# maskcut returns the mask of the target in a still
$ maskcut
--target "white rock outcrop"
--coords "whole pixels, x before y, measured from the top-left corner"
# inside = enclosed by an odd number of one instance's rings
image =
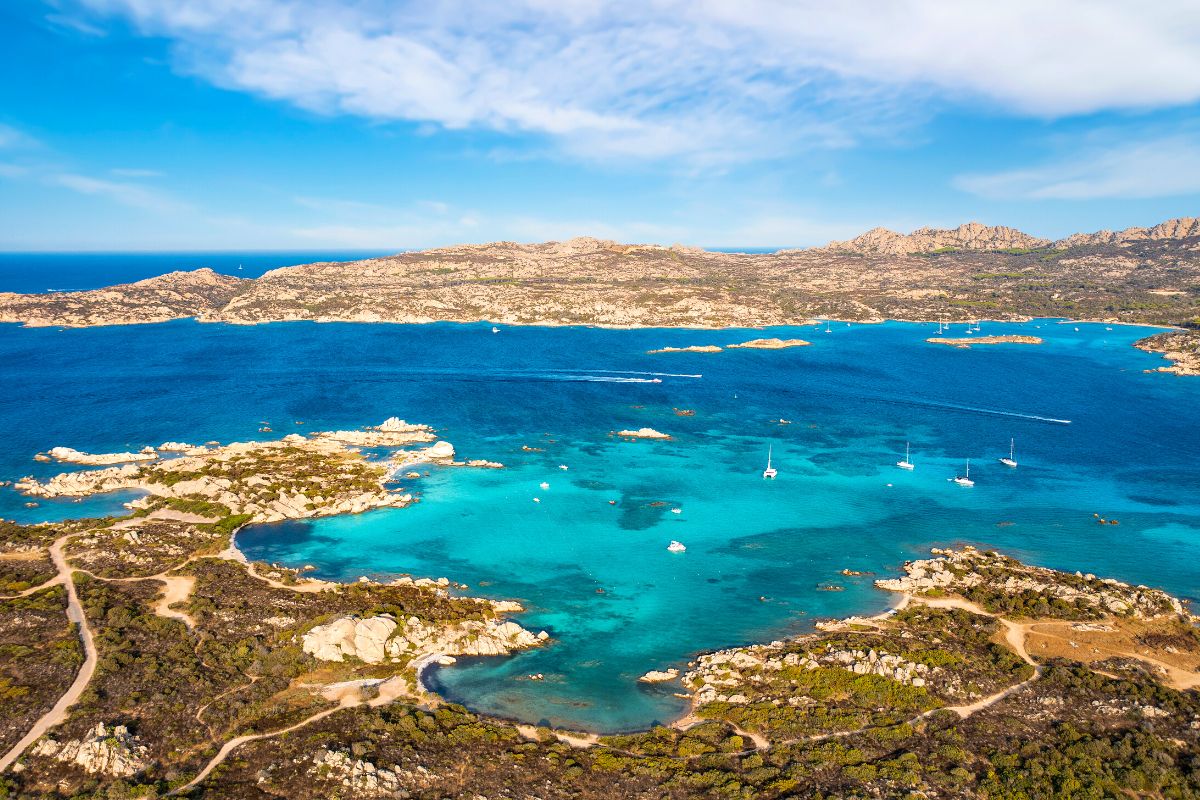
[[[453,625],[441,625],[425,622],[414,616],[407,619],[401,627],[389,614],[363,619],[347,616],[313,628],[301,638],[303,650],[319,660],[337,662],[352,658],[373,664],[430,654],[480,656],[506,655],[517,650],[538,646],[549,638],[545,631],[535,634],[512,621],[493,620],[466,620]]]
[[[96,466],[155,460],[158,456],[153,448],[146,448],[138,452],[125,452],[94,454],[80,451],[67,447],[58,446],[50,449],[47,454],[55,460],[62,462]]]
[[[669,434],[664,433],[648,427],[645,427],[635,430],[628,429],[617,431],[616,435],[625,438],[656,439],[659,440],[668,440],[672,438]]]
[[[654,683],[666,682],[674,680],[680,675],[679,670],[675,668],[670,668],[663,671],[655,670],[651,670],[647,672],[639,678],[639,682]]]
[[[124,777],[135,775],[149,766],[148,750],[124,725],[108,726],[101,721],[83,739],[60,742],[52,738],[43,738],[30,751],[33,755],[51,757],[65,763],[75,764],[88,773]]]
[[[340,662],[348,658],[357,658],[367,663],[375,664],[383,662],[386,656],[385,649],[386,642],[399,625],[389,614],[363,619],[343,617],[325,625],[316,626],[302,637],[303,650],[320,660]]]

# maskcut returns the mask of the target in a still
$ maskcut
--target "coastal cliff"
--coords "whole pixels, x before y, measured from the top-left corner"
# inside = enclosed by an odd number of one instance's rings
[[[816,317],[863,321],[1005,319],[1048,316],[1150,323],[1181,323],[1200,316],[1200,224],[1191,218],[1113,233],[1078,235],[1053,243],[1007,228],[968,224],[952,230],[923,229],[906,236],[876,229],[857,239],[816,248],[765,253],[722,253],[681,246],[632,245],[591,238],[536,244],[505,242],[449,247],[345,263],[326,262],[275,269],[254,280],[238,280],[200,269],[92,292],[0,296],[0,321],[69,326],[124,324],[186,317],[240,324],[293,320],[377,322],[486,321],[508,324],[706,327],[753,327],[803,323]]]

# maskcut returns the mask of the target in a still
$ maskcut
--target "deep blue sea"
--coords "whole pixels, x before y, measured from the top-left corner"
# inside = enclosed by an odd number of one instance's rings
[[[1036,563],[1150,584],[1200,600],[1200,380],[1142,372],[1162,362],[1129,346],[1151,330],[1040,320],[1025,324],[983,323],[983,334],[1035,333],[1048,343],[963,350],[924,343],[937,325],[890,324],[724,331],[507,328],[493,335],[490,325],[278,324],[250,327],[180,323],[80,330],[0,328],[0,362],[8,389],[0,397],[0,479],[57,471],[31,457],[57,444],[99,452],[177,441],[247,440],[267,421],[277,434],[369,425],[393,415],[432,425],[466,457],[503,461],[506,470],[440,468],[404,485],[422,497],[412,508],[246,529],[237,541],[252,559],[315,565],[321,578],[446,576],[488,596],[524,601],[523,625],[552,632],[552,645],[509,658],[465,660],[432,676],[441,692],[475,709],[525,720],[603,731],[629,730],[677,717],[685,707],[669,686],[636,683],[644,671],[683,665],[699,651],[806,632],[819,617],[880,611],[890,598],[871,586],[872,576],[843,577],[843,567],[889,575],[931,546],[954,542],[993,546]],[[29,521],[117,511],[125,497],[45,502],[31,509],[10,489],[2,489],[0,515]],[[715,354],[645,354],[663,345],[724,344],[764,335],[806,337],[814,346],[780,351],[733,350]],[[622,442],[610,432],[646,426],[670,433],[671,442]],[[970,458],[974,488],[948,483]],[[780,473],[774,482],[761,478],[769,445]],[[896,469],[909,440],[915,472]],[[1016,441],[1017,470],[998,464]],[[665,550],[673,538],[688,546],[683,554]],[[1093,514],[1121,521],[1118,526],[1096,524]]]
[[[53,252],[0,252],[0,291],[27,293],[87,290],[154,277],[172,271],[184,271],[207,267],[217,272],[244,278],[254,278],[274,268],[324,261],[348,261],[389,254],[384,252],[356,250],[304,251],[122,252],[57,253]]]

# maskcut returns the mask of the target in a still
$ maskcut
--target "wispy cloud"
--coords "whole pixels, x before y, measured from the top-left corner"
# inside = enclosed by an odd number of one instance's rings
[[[36,139],[13,127],[0,123],[0,149],[10,149],[30,147],[37,144]]]
[[[161,177],[165,174],[158,170],[138,168],[113,168],[108,171],[113,175],[118,177],[133,178],[152,178]]]
[[[1164,0],[1140,6],[1119,0],[1012,0],[1008,2],[916,0],[826,2],[822,0],[644,0],[549,2],[543,0],[414,2],[299,0],[78,0],[96,11],[125,16],[146,33],[175,40],[177,65],[217,83],[322,113],[535,135],[577,158],[684,158],[703,165],[781,155],[803,148],[849,146],[866,137],[891,136],[947,103],[983,103],[1009,113],[1056,117],[1104,110],[1158,108],[1200,100],[1200,7],[1191,0]]]
[[[955,187],[980,196],[1001,199],[1043,199],[1076,200],[1107,198],[1145,198],[1175,196],[1200,192],[1200,136],[1185,134],[1085,146],[1058,160],[1030,167],[985,174],[964,174],[954,180]]]
[[[108,180],[75,173],[57,173],[46,176],[46,182],[52,185],[62,187],[84,195],[101,196],[121,204],[140,209],[158,212],[179,211],[189,206],[162,193],[133,182]]]

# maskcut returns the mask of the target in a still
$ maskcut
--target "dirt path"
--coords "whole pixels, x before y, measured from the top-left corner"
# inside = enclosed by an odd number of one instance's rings
[[[118,578],[108,578],[83,570],[78,570],[87,574],[96,580],[113,583],[128,583],[146,581],[156,581],[163,584],[162,594],[152,607],[153,612],[159,616],[181,620],[190,630],[196,627],[196,620],[186,612],[170,608],[173,604],[186,602],[190,597],[195,584],[195,577],[188,575],[172,575],[168,573],[179,569],[197,558],[193,556],[161,573],[147,576],[137,576]]]
[[[198,774],[187,784],[169,793],[169,795],[178,795],[188,792],[201,782],[235,750],[242,745],[250,742],[284,735],[325,718],[338,711],[361,704],[348,696],[342,700],[341,704],[314,714],[295,724],[281,730],[264,733],[239,736],[226,742],[218,752]]]
[[[190,629],[194,629],[196,625],[195,619],[187,612],[171,609],[173,604],[186,602],[190,597],[196,580],[194,576],[171,576],[161,575],[154,578],[164,584],[163,594],[153,607],[156,614],[163,617],[179,619]]]
[[[65,585],[68,599],[67,614],[69,621],[78,625],[78,633],[85,652],[85,660],[72,684],[50,711],[38,720],[26,735],[0,759],[0,773],[6,771],[27,748],[51,728],[60,724],[66,719],[68,709],[75,703],[89,684],[97,663],[97,652],[89,624],[79,603],[75,586],[71,578],[71,568],[62,550],[68,537],[64,536],[55,541],[49,548],[52,560],[59,572],[59,578]]]
[[[226,560],[238,562],[246,566],[249,574],[256,579],[274,588],[304,593],[313,593],[341,588],[344,584],[330,582],[312,578],[304,578],[302,583],[288,584],[259,574],[241,551],[233,544],[231,536],[231,543],[229,547],[219,553],[214,557]]]
[[[142,517],[133,517],[115,522],[109,530],[120,530],[139,527],[147,520],[158,520],[175,521],[194,524],[211,524],[219,521],[218,519],[188,512],[184,512],[169,508],[160,508]]]

